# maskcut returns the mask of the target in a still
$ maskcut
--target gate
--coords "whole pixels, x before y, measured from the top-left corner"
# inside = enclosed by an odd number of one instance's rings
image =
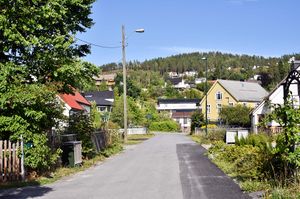
[[[23,180],[24,178],[24,169],[23,150],[23,143],[24,142],[20,141],[14,143],[8,140],[0,140],[0,184],[1,182],[14,181]]]

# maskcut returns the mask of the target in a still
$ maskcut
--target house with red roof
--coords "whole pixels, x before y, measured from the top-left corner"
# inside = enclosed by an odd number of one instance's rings
[[[61,101],[62,101],[64,105],[64,109],[63,114],[68,117],[74,113],[78,112],[79,111],[83,111],[89,113],[90,113],[91,109],[91,103],[80,94],[79,92],[75,91],[74,90],[74,94],[59,94],[59,97]]]

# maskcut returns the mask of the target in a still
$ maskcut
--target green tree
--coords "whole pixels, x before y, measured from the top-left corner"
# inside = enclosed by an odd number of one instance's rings
[[[68,132],[71,133],[75,133],[80,141],[82,141],[82,153],[84,157],[88,158],[92,158],[96,153],[94,145],[91,138],[93,133],[95,129],[91,120],[90,116],[86,113],[82,111],[81,111],[71,115],[69,119],[69,125]]]
[[[202,112],[198,111],[197,111],[193,113],[191,117],[191,130],[194,131],[195,127],[196,127],[200,128],[204,123],[204,117]]]
[[[300,141],[300,134],[299,136],[300,129],[299,125],[300,121],[300,109],[294,107],[293,102],[288,100],[282,105],[274,105],[274,111],[267,117],[269,121],[275,121],[279,123],[283,128],[283,132],[277,136],[276,145],[273,152],[274,156],[271,164],[273,168],[274,177],[281,180],[281,182],[285,184],[291,182],[292,179],[297,177],[297,171],[300,167],[300,147],[297,147]]]
[[[222,107],[222,108],[219,114],[220,118],[225,124],[230,125],[245,127],[249,127],[251,122],[250,121],[249,112],[250,114],[251,108],[239,104],[235,106],[228,106]]]
[[[53,0],[49,1],[39,0],[31,1],[17,0],[10,3],[6,1],[0,1],[1,12],[0,17],[0,104],[1,108],[0,119],[0,130],[2,138],[19,139],[21,134],[26,143],[34,143],[31,147],[25,148],[25,163],[29,168],[42,170],[47,169],[54,163],[58,156],[59,150],[51,151],[47,144],[47,135],[61,117],[62,110],[56,96],[58,92],[72,93],[75,88],[79,88],[86,82],[91,80],[92,75],[99,70],[93,65],[79,60],[79,58],[89,53],[89,46],[76,44],[75,35],[79,32],[83,32],[93,24],[92,20],[89,16],[91,12],[91,6],[94,0],[74,0],[70,1],[60,0]]]

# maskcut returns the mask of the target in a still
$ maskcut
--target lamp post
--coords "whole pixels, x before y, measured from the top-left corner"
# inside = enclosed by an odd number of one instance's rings
[[[208,133],[208,123],[207,108],[207,87],[208,89],[207,82],[207,77],[208,79],[207,75],[208,61],[206,57],[203,57],[202,60],[205,60],[206,64],[205,62],[205,75],[206,79],[205,84],[205,133],[206,137]]]
[[[122,27],[122,56],[123,74],[123,91],[124,103],[124,129],[123,138],[125,143],[127,140],[127,93],[126,78],[127,74],[126,76],[126,42],[125,30],[125,26],[123,24]],[[133,32],[139,33],[143,33],[144,31],[144,29],[137,29]]]

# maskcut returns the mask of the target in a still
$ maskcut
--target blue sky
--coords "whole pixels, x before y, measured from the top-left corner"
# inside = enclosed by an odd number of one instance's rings
[[[148,59],[159,57],[164,57],[180,53],[197,52],[218,51],[239,54],[243,54],[269,56],[280,56],[284,54],[296,53],[300,53],[300,26],[298,25],[300,0],[98,0],[94,3],[92,17],[95,23],[93,27],[82,34],[77,35],[78,38],[100,45],[111,46],[117,46],[121,45],[121,27],[124,23],[126,30],[128,47],[126,49],[126,60],[137,60],[141,61]],[[122,57],[121,48],[113,49],[101,48],[92,46],[92,53],[84,59],[98,65],[113,62],[120,62]],[[134,29],[144,28],[146,33],[140,34],[134,33]]]

